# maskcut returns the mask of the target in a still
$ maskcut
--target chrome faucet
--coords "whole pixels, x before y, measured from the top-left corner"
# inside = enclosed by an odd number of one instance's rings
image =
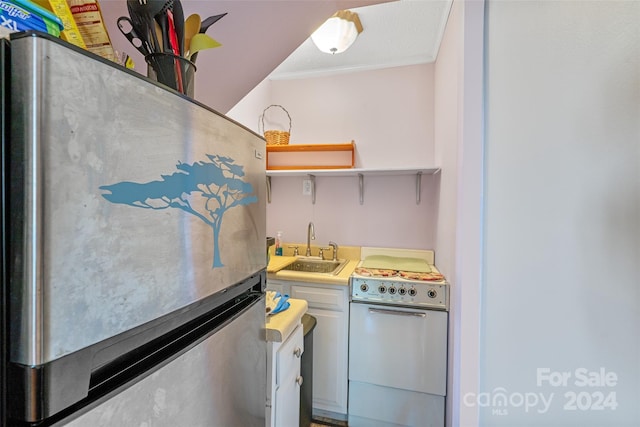
[[[311,256],[310,241],[311,240],[315,240],[315,233],[314,226],[313,222],[309,222],[308,226],[307,237],[307,242],[306,255],[307,257]]]
[[[331,241],[327,244],[333,248],[333,261],[337,261],[338,259],[338,246],[335,242]]]

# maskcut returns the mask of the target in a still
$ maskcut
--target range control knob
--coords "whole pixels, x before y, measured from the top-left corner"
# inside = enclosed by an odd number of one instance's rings
[[[388,290],[389,294],[393,294],[392,295],[396,293],[396,288],[394,286],[390,286]]]
[[[367,284],[365,283],[364,283],[360,285],[360,290],[364,292],[367,292],[369,288]]]
[[[378,288],[379,293],[383,294],[386,293],[387,289],[385,285],[380,285]]]
[[[431,289],[427,291],[427,296],[430,298],[436,298],[437,294],[437,291],[433,289]]]
[[[409,289],[408,294],[413,297],[414,296],[416,296],[417,292],[415,288],[413,288],[413,287]]]
[[[398,290],[399,295],[405,295],[407,291],[406,290],[404,287],[400,287]]]

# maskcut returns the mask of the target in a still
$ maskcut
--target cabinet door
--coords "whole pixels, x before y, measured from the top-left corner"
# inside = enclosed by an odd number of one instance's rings
[[[291,375],[287,375],[278,389],[275,394],[275,427],[299,426],[300,390],[300,385],[298,382],[299,375],[295,372],[290,372]]]
[[[313,408],[340,414],[347,414],[347,401],[348,379],[347,375],[348,361],[348,299],[346,287],[337,289],[322,287],[298,286],[294,284],[291,288],[293,298],[306,299],[309,305],[308,314],[316,318],[317,322],[313,334]]]
[[[300,365],[302,352],[304,351],[303,328],[300,323],[289,336],[283,344],[277,351],[276,372],[276,384],[281,385],[287,376],[292,375],[298,376],[300,372]]]
[[[304,352],[303,329],[300,324],[287,339],[285,343],[277,350],[276,359],[276,388],[273,406],[275,409],[275,427],[295,426],[299,425],[300,392],[300,366],[302,352]]]
[[[327,411],[347,414],[347,388],[348,384],[347,371],[347,349],[345,325],[346,321],[346,313],[310,308],[307,312],[316,318],[317,324],[314,330],[313,373],[313,407]]]

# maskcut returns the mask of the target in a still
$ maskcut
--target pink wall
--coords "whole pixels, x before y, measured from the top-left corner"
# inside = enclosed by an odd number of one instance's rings
[[[354,140],[356,144],[356,168],[435,167],[434,155],[433,64],[416,65],[298,80],[265,81],[229,112],[229,116],[257,131],[258,119],[265,107],[272,103],[284,105],[292,117],[291,144],[340,143]],[[308,221],[313,221],[316,227],[317,244],[325,244],[331,239],[342,245],[433,248],[435,244],[439,175],[422,177],[421,204],[416,204],[415,175],[399,176],[365,176],[364,205],[359,204],[358,177],[317,177],[317,204],[312,204],[309,196],[302,196],[302,177],[273,177],[272,203],[267,205],[267,232],[273,234],[282,229],[285,241],[305,242]],[[286,122],[273,108],[266,114],[274,123],[266,127],[274,129],[278,120]]]
[[[460,2],[455,2],[450,13],[448,24],[444,33],[435,68],[435,136],[436,140],[435,153],[438,163],[443,165],[441,185],[441,195],[438,215],[441,219],[437,231],[436,243],[437,265],[452,285],[450,293],[450,317],[455,318],[458,312],[459,290],[456,279],[456,242],[458,162],[459,129],[458,125],[460,110],[459,102],[460,98],[461,61],[462,57],[458,54],[456,47],[462,44],[462,6]],[[457,364],[459,344],[455,339],[456,322],[450,322],[449,327],[448,381],[447,406],[447,416],[448,426],[458,425],[457,400],[456,393],[458,388],[457,379]]]
[[[307,225],[310,221],[314,222],[317,237],[316,244],[326,245],[331,239],[340,245],[418,248],[431,248],[434,241],[436,218],[436,207],[433,202],[433,194],[437,194],[437,176],[422,176],[422,200],[420,205],[416,205],[414,176],[374,176],[365,178],[364,205],[359,204],[358,177],[316,177],[316,204],[312,205],[310,196],[302,196],[302,177],[272,177],[272,203],[267,205],[267,233],[274,233],[279,230],[283,230],[285,242],[306,242]]]
[[[462,396],[477,392],[479,365],[479,334],[481,238],[483,142],[482,137],[482,108],[483,2],[454,1],[436,63],[435,78],[435,117],[436,161],[442,165],[441,195],[436,245],[437,263],[451,284],[449,347],[449,366],[447,404],[447,426],[476,426],[478,417],[477,408],[463,403]]]
[[[272,81],[271,102],[285,106],[292,118],[291,144],[341,143],[355,140],[357,149],[356,166],[368,168],[433,165],[433,64],[427,64],[304,79]]]

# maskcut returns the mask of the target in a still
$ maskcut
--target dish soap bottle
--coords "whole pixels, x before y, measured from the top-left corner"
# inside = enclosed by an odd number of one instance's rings
[[[278,231],[276,236],[275,247],[275,255],[277,256],[281,256],[283,255],[282,242],[282,236],[283,232],[282,231]]]

